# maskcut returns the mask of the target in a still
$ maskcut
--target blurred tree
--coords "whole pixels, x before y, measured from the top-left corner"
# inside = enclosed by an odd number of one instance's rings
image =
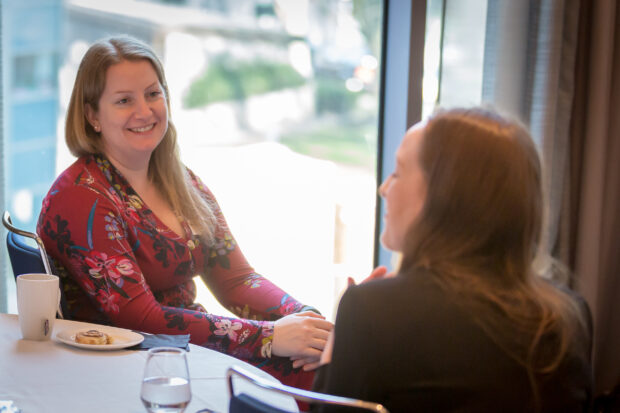
[[[244,61],[233,60],[227,56],[223,56],[211,63],[203,74],[191,84],[184,99],[184,105],[188,108],[202,107],[214,102],[225,101],[243,101],[249,96],[266,93],[283,89],[302,86],[307,81],[289,64],[264,60]]]
[[[360,25],[360,31],[366,39],[370,50],[373,56],[380,60],[381,46],[381,40],[383,3],[378,0],[353,0],[353,15]]]

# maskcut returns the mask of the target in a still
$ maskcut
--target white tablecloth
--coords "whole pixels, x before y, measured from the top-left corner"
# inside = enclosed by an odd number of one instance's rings
[[[25,413],[51,412],[56,413],[73,412],[106,413],[115,412],[142,413],[146,411],[140,400],[141,381],[146,358],[146,351],[133,351],[125,350],[103,351],[83,350],[54,341],[38,342],[21,339],[17,315],[0,314],[0,400],[12,400]],[[192,391],[192,400],[185,413],[191,413],[206,408],[219,412],[228,412],[228,394],[225,376],[227,368],[232,365],[238,365],[255,374],[275,380],[272,376],[244,362],[221,353],[197,346],[191,345],[188,360]],[[258,389],[246,383],[235,381],[235,389],[255,395],[272,404],[296,412],[298,407],[292,398]],[[56,319],[55,332],[68,328],[87,328],[88,324]]]

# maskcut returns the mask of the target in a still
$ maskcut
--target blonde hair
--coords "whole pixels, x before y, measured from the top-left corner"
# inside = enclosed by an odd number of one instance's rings
[[[152,49],[145,44],[131,37],[122,36],[104,39],[96,42],[88,49],[79,66],[67,113],[65,135],[67,145],[73,155],[79,157],[91,154],[104,154],[102,141],[100,136],[89,123],[86,116],[86,104],[96,112],[99,108],[99,101],[105,88],[106,73],[109,67],[124,60],[131,61],[146,60],[151,64],[163,89],[169,114],[170,110],[169,92],[162,64]],[[209,243],[213,241],[216,224],[216,218],[211,205],[201,195],[192,183],[190,175],[180,160],[176,130],[173,124],[169,119],[167,130],[161,142],[153,152],[150,159],[148,170],[148,177],[169,203],[172,209],[188,222],[197,235]]]
[[[572,298],[535,274],[533,263],[538,253],[543,221],[543,198],[540,161],[536,147],[525,127],[487,108],[440,110],[429,119],[423,133],[422,144],[418,160],[427,181],[427,194],[422,211],[407,233],[400,272],[406,273],[417,268],[427,268],[442,287],[459,295],[454,299],[466,308],[485,332],[510,356],[526,368],[537,404],[539,399],[535,376],[555,371],[569,353],[584,350],[576,347],[578,331],[585,327],[578,305]]]

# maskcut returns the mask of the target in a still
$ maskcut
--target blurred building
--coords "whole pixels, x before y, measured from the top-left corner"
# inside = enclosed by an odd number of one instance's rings
[[[42,199],[49,188],[49,183],[55,176],[58,106],[58,82],[57,69],[63,58],[63,9],[62,0],[2,0],[2,24],[3,98],[3,131],[4,139],[5,207],[11,211],[14,223],[23,228],[34,229]]]

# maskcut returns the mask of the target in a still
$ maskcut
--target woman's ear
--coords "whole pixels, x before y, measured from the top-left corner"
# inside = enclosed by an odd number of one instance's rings
[[[97,118],[97,114],[90,104],[86,103],[85,106],[85,115],[88,121],[93,128],[96,132],[100,132],[101,128],[99,122]]]

